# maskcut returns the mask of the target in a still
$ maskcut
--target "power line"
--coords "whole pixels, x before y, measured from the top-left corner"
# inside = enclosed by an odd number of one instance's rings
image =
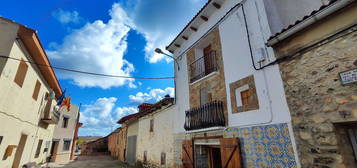
[[[51,68],[59,70],[71,72],[75,73],[88,74],[86,75],[102,76],[107,77],[120,78],[137,79],[174,79],[174,77],[137,77],[125,76],[117,75],[105,74],[92,72],[77,70],[67,68],[52,66],[44,64],[40,64],[35,62],[23,60],[20,59],[7,56],[0,55],[0,58],[11,59],[11,60],[22,61],[39,66],[51,67]]]

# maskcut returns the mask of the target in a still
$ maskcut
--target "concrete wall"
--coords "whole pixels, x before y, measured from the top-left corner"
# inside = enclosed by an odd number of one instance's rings
[[[0,156],[2,157],[8,145],[18,145],[21,134],[25,134],[28,136],[20,164],[20,165],[29,162],[44,162],[46,157],[50,152],[43,152],[47,141],[52,141],[52,137],[54,129],[54,125],[39,124],[41,114],[45,107],[46,102],[45,97],[45,93],[51,90],[35,66],[28,64],[28,70],[22,87],[19,87],[14,81],[15,76],[20,61],[8,60],[5,64],[1,64],[3,70],[0,75],[0,122],[2,125],[0,128],[0,135],[3,136],[3,140],[0,146]],[[30,56],[20,42],[14,41],[12,45],[8,45],[7,47],[11,47],[10,57],[26,60],[31,60]],[[11,167],[16,149],[10,157],[4,160],[0,160],[0,165],[6,167]],[[41,84],[38,99],[34,100],[32,96],[35,86],[37,80],[39,80]],[[41,151],[38,158],[34,158],[38,142],[41,138],[43,141]],[[56,102],[52,100],[52,108]],[[0,28],[5,24],[1,23]],[[7,50],[7,49],[1,48],[1,50]],[[2,33],[0,36],[4,37]]]
[[[317,10],[324,4],[326,4],[331,0],[264,0],[265,6],[267,13],[270,28],[272,32],[272,34],[274,34],[281,31],[282,29],[287,27],[292,24],[296,21],[301,19],[305,16],[310,14],[312,11]]]
[[[61,113],[60,118],[58,123],[55,127],[53,138],[56,139],[60,139],[57,150],[56,158],[55,162],[62,163],[68,162],[70,160],[70,156],[71,152],[75,129],[76,129],[78,113],[79,111],[79,107],[75,105],[72,104],[71,107],[70,111],[67,111],[67,106],[63,107],[60,111]],[[71,140],[70,149],[71,150],[65,151],[63,149],[64,141],[65,139],[67,140]],[[69,116],[67,128],[63,128],[63,119],[64,115]]]
[[[147,159],[148,163],[146,163],[152,167],[166,167],[170,168],[173,167],[173,143],[174,141],[173,136],[174,112],[176,111],[176,107],[172,105],[168,107],[162,107],[162,109],[158,110],[139,119],[139,123],[138,142],[137,140],[138,146],[136,155],[139,161],[143,161],[144,155],[144,151],[147,151]],[[166,153],[166,165],[161,165],[161,153]],[[150,132],[150,121],[152,118],[154,122],[153,132]]]

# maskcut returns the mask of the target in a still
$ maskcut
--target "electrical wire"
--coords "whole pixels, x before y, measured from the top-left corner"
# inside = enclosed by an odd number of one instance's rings
[[[66,68],[53,66],[44,64],[40,64],[35,62],[23,60],[20,59],[7,56],[0,55],[0,58],[10,59],[13,60],[26,62],[32,64],[39,66],[50,67],[54,69],[71,72],[75,73],[79,73],[84,74],[98,76],[108,77],[119,78],[136,79],[153,79],[157,80],[170,79],[174,79],[174,77],[135,77],[127,76],[115,75],[99,73],[85,71],[77,70]]]

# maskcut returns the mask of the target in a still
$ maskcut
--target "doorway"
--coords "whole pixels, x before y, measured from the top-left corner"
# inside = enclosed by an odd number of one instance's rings
[[[50,155],[50,160],[51,162],[55,162],[58,148],[59,141],[52,141],[52,143]]]
[[[25,148],[27,137],[27,135],[23,134],[21,134],[20,140],[18,145],[16,151],[14,159],[12,166],[12,168],[17,168],[19,167],[23,152],[24,148]]]
[[[195,167],[198,168],[222,168],[221,155],[220,145],[195,145]]]

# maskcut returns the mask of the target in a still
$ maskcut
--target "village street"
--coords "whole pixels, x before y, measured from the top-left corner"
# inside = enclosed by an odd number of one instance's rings
[[[49,167],[52,168],[129,168],[131,167],[122,163],[117,160],[112,159],[110,156],[79,156],[76,160],[66,164],[50,164]]]

